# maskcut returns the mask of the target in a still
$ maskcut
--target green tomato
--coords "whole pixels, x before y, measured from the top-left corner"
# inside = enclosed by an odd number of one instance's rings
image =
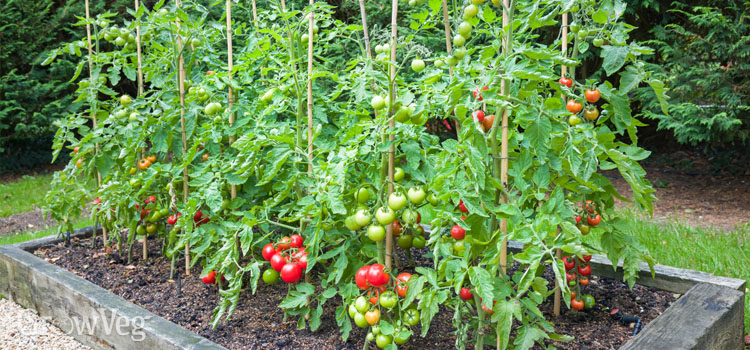
[[[445,61],[441,59],[436,59],[434,63],[435,67],[440,68],[444,66],[445,65]]]
[[[454,242],[452,247],[453,249],[454,254],[458,256],[463,256],[466,248],[463,240],[458,240]]]
[[[458,59],[456,57],[452,56],[446,60],[448,65],[450,66],[454,66],[458,64]]]
[[[304,45],[308,45],[309,39],[309,35],[307,34],[303,34],[301,37],[301,43]]]
[[[387,207],[381,207],[376,211],[375,215],[376,221],[382,225],[384,225],[391,224],[395,219],[395,213],[391,208]]]
[[[392,192],[388,199],[388,207],[395,211],[401,210],[402,209],[406,206],[407,202],[406,198],[402,193],[398,192]]]
[[[125,118],[127,115],[128,117],[128,110],[126,109],[121,109],[114,113],[115,118],[120,119]]]
[[[275,93],[276,89],[277,88],[273,88],[265,92],[261,98],[261,101],[264,103],[269,103],[272,101],[274,93]]]
[[[371,326],[371,332],[373,335],[377,335],[381,334],[381,330],[379,325],[378,324],[374,324],[376,325]]]
[[[393,291],[389,290],[386,291],[380,294],[379,298],[379,302],[381,306],[389,309],[396,305],[398,301],[398,296]]]
[[[403,222],[406,224],[412,224],[416,223],[418,216],[418,214],[414,211],[408,208],[406,208],[402,213],[401,217]]]
[[[572,33],[578,33],[580,30],[580,26],[576,23],[574,22],[569,25],[569,28]]]
[[[439,200],[435,193],[430,193],[427,199],[429,203],[433,206],[437,206],[439,204]]]
[[[144,236],[142,235],[146,235],[146,227],[143,225],[138,225],[136,231],[137,235]]]
[[[361,225],[359,225],[356,223],[355,216],[353,215],[348,217],[345,220],[345,227],[350,230],[355,231],[359,230],[361,227]]]
[[[135,178],[137,179],[131,179],[129,182],[130,186],[136,188],[140,187],[141,183],[141,179]]]
[[[133,122],[138,121],[138,113],[134,112],[132,112],[129,116],[129,121]]]
[[[369,307],[369,303],[367,299],[363,296],[359,296],[355,301],[354,304],[353,304],[359,313],[363,314],[368,311]]]
[[[132,166],[129,170],[129,175],[135,175],[137,172],[137,168],[133,167]]]
[[[409,201],[410,202],[415,205],[418,205],[422,203],[425,199],[427,195],[425,191],[420,187],[411,187],[407,192],[407,197]]]
[[[418,310],[411,308],[409,308],[403,313],[402,318],[403,323],[409,326],[416,326],[420,321],[420,314]]]
[[[120,98],[120,102],[123,106],[127,106],[131,104],[132,102],[132,98],[128,95],[122,95]]]
[[[479,10],[477,6],[473,4],[470,5],[464,8],[463,18],[464,20],[475,17],[478,13]]]
[[[372,98],[371,103],[372,108],[376,110],[380,110],[384,108],[386,104],[384,98],[378,95],[377,95]]]
[[[593,44],[595,47],[599,47],[603,46],[604,40],[603,38],[597,38],[593,39]]]
[[[458,34],[454,36],[453,41],[454,46],[459,47],[465,46],[464,45],[466,41],[466,38],[459,34]]]
[[[366,336],[366,340],[369,342],[371,342],[375,340],[375,336],[372,332],[368,332]]]
[[[280,275],[278,271],[268,268],[270,269],[265,270],[263,274],[263,281],[268,284],[272,285],[278,282]],[[350,311],[350,316],[351,314],[351,309]]]
[[[405,176],[405,173],[402,168],[398,167],[395,167],[394,170],[394,180],[395,182],[399,182],[403,180]]]
[[[349,305],[348,310],[348,311],[350,318],[354,319],[355,315],[359,312],[354,305],[354,303],[353,303]]]
[[[221,112],[220,111],[222,107],[220,103],[216,102],[212,102],[205,106],[204,111],[204,113],[210,116],[211,116],[219,112]]]
[[[426,240],[423,236],[419,235],[415,235],[412,241],[412,247],[416,249],[420,249],[425,247],[426,245]]]
[[[411,116],[410,114],[410,110],[408,106],[401,106],[395,114],[394,116],[396,121],[401,122],[399,123],[404,123],[408,122]]]
[[[589,309],[594,307],[595,305],[595,300],[593,296],[589,294],[586,294],[583,296],[584,308]]]
[[[582,119],[579,116],[575,115],[571,115],[569,119],[569,124],[573,126],[574,126],[578,125],[582,123]]]
[[[354,321],[357,326],[361,328],[365,328],[369,326],[369,324],[366,319],[364,314],[362,313],[356,313],[354,317]]]
[[[382,349],[392,343],[393,339],[394,338],[390,335],[389,335],[380,334],[376,336],[376,345],[380,348]]]
[[[198,38],[193,38],[191,41],[191,46],[194,48],[200,47],[202,44],[202,40]]]
[[[406,327],[402,327],[396,334],[394,338],[394,342],[399,345],[405,344],[410,338],[411,334]]]
[[[358,210],[354,217],[355,217],[355,222],[360,226],[364,226],[370,223],[370,222],[372,218],[371,214],[366,210],[365,209],[361,209],[359,210]]]
[[[397,243],[399,247],[406,250],[411,248],[413,245],[413,236],[408,234],[403,234],[398,237]]]
[[[359,188],[355,193],[355,199],[356,199],[358,203],[363,204],[369,201],[371,197],[371,194],[368,188],[364,187]]]
[[[425,68],[425,63],[423,60],[419,59],[416,59],[411,62],[411,68],[416,72],[422,72]]]
[[[467,52],[466,48],[464,47],[460,47],[454,51],[454,57],[459,60],[463,59],[466,56]]]
[[[115,44],[118,46],[123,46],[127,44],[127,40],[124,38],[120,36],[118,36],[115,40]]]
[[[465,38],[468,38],[470,35],[472,30],[472,26],[469,22],[465,21],[464,21],[459,25],[458,30],[459,34]]]
[[[375,242],[377,242],[381,241],[385,239],[385,234],[386,232],[384,227],[379,225],[370,225],[367,230],[367,234],[368,238]]]

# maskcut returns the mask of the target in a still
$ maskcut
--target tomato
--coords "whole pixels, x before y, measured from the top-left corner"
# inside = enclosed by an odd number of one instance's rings
[[[390,279],[389,275],[383,271],[384,266],[380,264],[371,265],[367,275],[367,282],[371,285],[375,287],[379,287],[385,285]]]
[[[416,59],[411,62],[411,68],[416,72],[422,72],[425,68],[425,63],[423,60],[419,59]]]
[[[376,345],[380,348],[382,349],[391,344],[393,340],[393,336],[391,335],[380,334],[376,336]]]
[[[595,300],[593,296],[589,294],[584,294],[583,297],[584,308],[589,309],[593,308],[595,304]]]
[[[459,256],[463,256],[466,248],[463,240],[456,240],[452,245],[453,253]]]
[[[216,282],[216,278],[217,271],[214,270],[214,271],[209,272],[206,276],[202,277],[202,281],[206,284],[213,284]]]
[[[579,113],[582,109],[582,105],[581,103],[571,99],[567,102],[566,107],[567,110],[572,113]]]
[[[396,305],[398,298],[397,294],[392,291],[389,290],[384,292],[380,294],[379,298],[379,302],[381,306],[389,309]]]
[[[102,203],[101,199],[100,198],[96,198],[96,199],[92,201],[92,204],[97,205]]]
[[[347,229],[354,231],[358,230],[362,227],[356,223],[354,215],[347,217],[344,222]]]
[[[402,209],[406,206],[407,202],[406,198],[402,193],[398,192],[392,192],[388,199],[388,207],[395,211],[401,210]]]
[[[367,278],[370,267],[370,265],[364,265],[359,269],[355,275],[355,282],[358,287],[359,288],[363,290],[364,290],[370,287],[367,283]]]
[[[465,235],[465,230],[461,227],[458,225],[454,225],[451,230],[451,235],[454,239],[459,240],[460,240],[464,239]]]
[[[441,59],[436,59],[434,63],[435,67],[440,68],[444,66],[445,65],[445,61]]]
[[[376,211],[375,215],[376,221],[382,225],[386,225],[392,223],[395,219],[395,213],[391,208],[387,207],[381,207]]]
[[[583,261],[588,262],[591,260],[592,256],[593,255],[583,255],[582,258]]]
[[[149,168],[151,166],[151,162],[146,159],[141,159],[138,164],[138,165],[141,170],[145,170]]]
[[[412,275],[409,273],[404,272],[399,274],[396,278],[396,284],[397,282],[396,289],[397,293],[400,297],[404,298],[408,289],[408,288],[407,284]]]
[[[274,284],[278,282],[280,276],[279,272],[273,269],[266,269],[263,274],[263,281],[266,283],[270,285]]]
[[[472,30],[472,24],[466,21],[464,21],[459,24],[458,31],[458,33],[464,37],[469,37],[470,34]]]
[[[154,162],[155,164],[157,160],[156,156],[152,155],[148,156],[147,155],[146,159],[153,164]]]
[[[467,301],[473,298],[473,293],[471,293],[470,289],[465,287],[462,287],[459,292],[459,295],[461,299]]]
[[[222,108],[221,104],[217,102],[211,102],[205,106],[204,111],[205,114],[211,116],[216,114],[220,112]]]
[[[458,206],[459,211],[463,213],[468,213],[468,210],[465,205],[463,201],[461,199]]]
[[[368,188],[364,187],[362,187],[357,190],[354,195],[358,203],[363,204],[369,201],[371,197],[371,194]]]
[[[357,326],[361,328],[365,328],[369,326],[369,324],[364,313],[356,313],[354,317],[354,321]]]
[[[379,242],[384,240],[385,238],[386,231],[384,227],[380,225],[369,225],[367,231],[367,235],[369,239],[375,242]]]
[[[303,271],[307,269],[307,254],[306,252],[302,254],[297,260],[298,265],[302,268]]]
[[[482,303],[481,307],[486,314],[492,315],[494,312],[494,310],[490,308],[489,308],[483,304]]]
[[[579,215],[578,215],[574,216],[574,217],[576,224],[579,224],[581,221],[581,216]]]
[[[140,236],[146,235],[146,227],[143,225],[138,225],[136,229],[137,236],[138,235],[142,235]]]
[[[137,172],[137,168],[133,167],[131,167],[128,173],[130,174],[128,175],[135,175]]]
[[[146,204],[155,203],[156,201],[156,196],[152,196],[154,195],[147,197],[147,199],[143,202]]]
[[[410,249],[413,245],[413,238],[410,234],[406,234],[399,237],[398,238],[397,243],[399,247],[406,250],[406,249]]]
[[[369,305],[367,299],[363,296],[359,296],[355,301],[353,305],[356,308],[359,313],[363,313],[363,314],[368,311],[369,307]]]
[[[576,281],[577,279],[577,275],[573,273],[566,272],[566,282]]]
[[[150,209],[142,209],[140,213],[140,218],[142,219],[146,218],[149,214],[150,213]]]
[[[73,151],[75,154],[79,153],[80,147],[78,146],[76,146]]]
[[[487,131],[491,129],[494,122],[495,116],[493,115],[488,115],[490,116],[486,116],[482,122],[482,125],[485,131]]]
[[[425,247],[426,245],[426,239],[421,235],[415,235],[412,241],[412,247],[416,249],[420,249]]]
[[[394,236],[398,236],[401,235],[403,229],[399,222],[396,220],[394,220],[392,224],[392,233]]]
[[[158,227],[154,224],[149,224],[151,225],[146,226],[146,232],[150,235],[156,233]]]
[[[408,208],[406,208],[402,213],[401,217],[402,219],[407,225],[416,223],[417,221],[417,216],[418,214],[412,210]]]
[[[410,338],[411,335],[406,327],[402,327],[395,335],[394,340],[395,343],[399,345],[403,345],[403,344],[407,343]]]
[[[571,301],[571,307],[575,310],[579,311],[583,310],[584,306],[584,302],[581,300],[577,300],[579,299],[572,298]]]
[[[590,226],[587,225],[582,223],[579,223],[577,226],[580,231],[582,235],[588,235],[590,232]]]
[[[296,263],[286,263],[282,268],[280,272],[281,278],[284,281],[288,283],[294,283],[298,282],[301,278],[303,273],[302,268]]]
[[[202,220],[203,214],[200,210],[197,210],[193,218],[195,223],[196,222],[200,222]]]
[[[367,321],[367,323],[371,326],[376,324],[380,319],[380,313],[379,309],[375,308],[375,309],[370,310],[365,313],[365,317]]]
[[[269,243],[264,246],[262,250],[262,255],[263,257],[266,261],[270,261],[271,259],[277,252],[272,243]]]
[[[572,290],[570,293],[570,295],[571,299],[575,299],[577,295],[577,292]]]
[[[593,121],[595,120],[599,117],[599,113],[598,109],[594,107],[595,108],[585,110],[584,114],[587,120],[588,119],[589,121]]]
[[[286,259],[279,253],[278,252],[273,255],[269,261],[272,268],[277,271],[280,272],[286,263]]]
[[[370,222],[372,218],[371,214],[365,209],[361,209],[356,212],[356,213],[354,217],[355,222],[360,226],[364,226],[370,223]]]
[[[478,14],[479,8],[473,4],[471,4],[464,8],[463,18],[465,19],[474,17]]]
[[[575,266],[575,259],[574,259],[569,256],[564,256],[562,259],[563,263],[564,261],[564,266],[566,270],[570,270],[574,268]]]
[[[407,197],[409,201],[410,202],[415,205],[418,205],[422,203],[425,199],[427,195],[425,191],[420,187],[411,187],[407,192]]]
[[[416,309],[410,308],[409,307],[402,315],[402,319],[403,323],[409,326],[414,326],[418,324],[420,320],[420,314]]]
[[[589,215],[587,215],[587,221],[588,225],[594,227],[600,224],[601,220],[601,217],[598,213],[597,215],[593,217]]]
[[[372,108],[376,110],[380,110],[384,108],[385,106],[385,102],[384,98],[378,95],[377,95],[372,98],[371,103]]]
[[[479,101],[483,101],[483,97],[482,97],[480,89],[477,87],[476,89],[472,91],[472,93],[473,97],[477,99]],[[489,89],[486,86],[482,88],[482,91],[487,90]]]
[[[575,126],[580,124],[582,123],[582,119],[576,115],[572,115],[569,119],[569,123],[571,126]]]
[[[302,236],[298,234],[295,234],[290,237],[290,247],[293,248],[301,248],[303,244],[304,240]]]
[[[130,105],[132,102],[132,98],[128,95],[122,95],[120,98],[120,103],[124,106]]]
[[[600,97],[600,91],[597,89],[592,90],[588,88],[585,92],[585,96],[586,100],[590,103],[595,103],[599,101]]]
[[[595,47],[599,47],[603,46],[604,42],[604,39],[602,38],[594,38],[592,42]]]
[[[583,276],[589,276],[591,273],[591,266],[590,264],[582,265],[579,264],[577,269],[579,274]]]
[[[583,286],[587,286],[589,283],[589,278],[586,276],[582,276],[579,281],[579,283]]]
[[[380,289],[370,289],[367,294],[369,302],[373,305],[377,305],[380,292]]]
[[[277,247],[280,251],[284,251],[290,248],[291,239],[287,236],[285,236],[277,243]]]
[[[596,203],[590,200],[588,200],[584,202],[582,206],[584,210],[591,214],[595,213],[596,211]]]
[[[565,86],[569,88],[573,87],[572,86],[573,81],[570,79],[563,77],[558,80],[558,81],[560,84]]]
[[[485,117],[485,113],[481,110],[476,110],[478,111],[473,112],[472,117],[480,123],[482,123]]]
[[[355,306],[354,303],[353,303],[349,305],[348,310],[349,317],[353,319],[355,316],[355,315],[359,313],[359,312]],[[273,271],[272,269],[271,271]]]

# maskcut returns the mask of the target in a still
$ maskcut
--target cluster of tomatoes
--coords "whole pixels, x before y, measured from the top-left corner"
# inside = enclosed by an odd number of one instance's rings
[[[456,255],[463,256],[465,249],[463,240],[466,235],[466,230],[457,224],[451,228],[450,232],[451,236],[455,241],[453,244],[453,250]],[[461,199],[457,207],[457,208],[461,213],[466,214],[469,212],[462,200]],[[461,219],[465,221],[466,216],[462,214]]]
[[[355,275],[355,283],[362,290],[367,292],[367,297],[359,296],[354,302],[349,305],[348,313],[358,327],[363,328],[371,327],[366,337],[368,341],[375,341],[378,348],[384,348],[394,342],[399,345],[404,344],[410,339],[411,333],[408,327],[416,326],[420,321],[420,315],[415,304],[404,307],[397,307],[401,298],[405,298],[408,287],[407,283],[413,276],[409,273],[401,273],[394,280],[394,290],[389,290],[388,285],[391,279],[390,275],[386,272],[381,264],[363,265]],[[396,330],[391,334],[386,334],[380,331],[381,308],[394,313]]]
[[[206,284],[213,284],[217,283],[217,281],[216,277],[218,273],[214,270],[212,270],[206,275],[200,278]],[[226,279],[224,275],[220,275],[220,279],[222,284],[226,284]]]
[[[264,259],[270,262],[271,269],[267,269],[263,274],[263,280],[268,284],[275,284],[280,278],[287,283],[297,283],[301,278],[305,269],[307,269],[307,258],[308,254],[305,247],[303,246],[304,240],[301,235],[295,234],[290,237],[286,236],[276,243],[269,243],[264,246],[262,250],[262,255]]]
[[[156,234],[159,229],[158,222],[164,218],[166,218],[169,213],[169,208],[160,208],[160,206],[157,202],[157,197],[152,195],[145,199],[143,205],[135,204],[135,209],[140,211],[139,216],[140,214],[141,223],[136,228],[136,234],[143,236]]]
[[[575,221],[578,228],[583,235],[589,234],[591,227],[597,227],[601,222],[601,215],[596,213],[596,203],[588,200],[582,204],[583,211],[583,215],[578,215],[574,216]],[[583,221],[583,217],[585,217],[586,221]]]
[[[571,307],[575,310],[580,311],[584,309],[584,308],[589,309],[593,307],[595,303],[593,296],[581,293],[581,287],[585,287],[589,284],[589,280],[591,273],[591,266],[589,262],[592,256],[590,255],[584,255],[581,257],[576,257],[566,256],[562,258],[563,263],[566,270],[566,280],[570,287],[576,289],[571,291]]]
[[[569,119],[569,124],[574,126],[581,124],[584,120],[581,118],[579,113],[583,111],[583,115],[588,122],[593,122],[597,120],[600,114],[595,104],[600,100],[601,95],[599,89],[585,89],[584,96],[587,103],[587,107],[584,112],[583,104],[573,99],[568,100],[566,104],[566,109],[573,114]],[[559,83],[571,89],[573,82],[571,79],[563,77],[559,79]]]
[[[495,116],[491,115],[486,116],[484,110],[478,109],[472,113],[472,119],[476,121],[482,128],[482,130],[486,131],[491,129],[494,122]],[[482,98],[480,93],[477,99],[481,101]],[[473,92],[476,98],[478,89]]]

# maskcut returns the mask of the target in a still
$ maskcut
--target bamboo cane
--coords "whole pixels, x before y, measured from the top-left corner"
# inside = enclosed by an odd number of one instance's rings
[[[504,109],[502,114],[501,135],[501,182],[503,187],[507,186],[508,178],[508,110]],[[504,237],[501,248],[500,263],[503,274],[507,273],[507,248],[508,242],[507,237]],[[500,224],[500,229],[504,236],[507,235],[507,218],[502,218]],[[506,28],[509,24],[509,15],[505,9],[503,11],[503,28]],[[501,84],[502,93],[507,94],[506,88],[508,88],[509,82],[504,78]],[[506,54],[509,46],[508,39],[503,44],[503,53]],[[508,8],[509,4],[509,0],[504,0],[504,8]],[[503,193],[502,198],[503,203],[507,203],[507,197]]]
[[[307,70],[308,74],[307,81],[307,112],[308,134],[308,173],[312,178],[313,166],[313,97],[312,93],[313,59],[314,31],[314,27],[315,23],[314,18],[314,12],[311,11],[309,15],[308,42],[308,63]],[[305,270],[305,282],[309,283],[310,279],[309,274]],[[309,0],[310,6],[314,5],[314,0]]]
[[[136,25],[136,38],[137,60],[137,71],[138,97],[144,93],[143,83],[142,60],[140,25]],[[143,240],[142,252],[142,256],[143,260],[148,260],[148,253],[147,244],[148,240],[147,235],[144,235]],[[139,0],[135,0],[135,10],[137,14],[139,7]],[[145,146],[141,151],[143,158],[145,155]]]
[[[257,11],[256,0],[252,0],[252,9],[253,19],[255,23],[254,23],[257,28],[257,19],[258,21]]]
[[[233,56],[232,33],[232,16],[231,12],[232,4],[232,0],[226,0],[226,13],[227,35],[228,66],[229,80],[231,82],[233,75]],[[228,109],[230,110],[229,121],[230,128],[234,124],[235,118],[235,113],[231,111],[234,103],[234,93],[231,83],[228,88]],[[230,188],[230,195],[232,200],[236,199],[237,192],[236,187],[233,183]],[[241,245],[239,237],[236,233],[235,236],[235,241],[238,252],[241,256]],[[229,138],[230,144],[234,142],[235,138],[232,134]]]
[[[177,34],[177,49],[180,54],[178,60],[178,85],[180,97],[181,111],[181,125],[182,147],[183,157],[187,152],[187,144],[185,122],[185,86],[184,88],[185,75],[184,58],[182,54],[183,46],[181,35]],[[188,171],[186,167],[183,171],[183,201],[187,202],[189,188],[188,183]],[[186,275],[190,275],[190,245],[188,242],[185,247],[185,263]],[[178,18],[176,24],[178,31],[181,27]],[[176,0],[176,6],[180,7],[181,3],[180,0]]]
[[[450,26],[449,13],[447,5],[447,0],[442,0],[442,6],[444,29],[446,41],[446,48],[448,55],[452,55],[452,50],[451,33]],[[460,130],[461,126],[457,119],[455,124],[456,130],[456,137],[458,138],[460,134]],[[449,75],[452,76],[453,70],[449,64]]]
[[[568,43],[568,14],[566,13],[562,15],[562,51],[563,57],[567,57]],[[553,312],[554,316],[559,316],[561,309],[561,287],[555,278],[555,290],[554,297]],[[561,67],[561,76],[565,78],[567,71],[567,66],[563,65]],[[561,249],[556,249],[556,259],[562,259],[562,253]]]
[[[397,31],[398,0],[392,0],[391,37],[391,61],[396,62]],[[386,269],[392,270],[393,238],[393,231],[392,224],[387,225],[385,255]],[[390,148],[388,158],[388,176],[389,180],[388,189],[388,196],[393,193],[394,172],[395,162],[395,146],[392,144]],[[393,113],[393,103],[395,99],[395,85],[396,67],[392,64],[390,71],[389,88],[390,94],[389,113],[390,117]],[[392,117],[389,122],[389,129],[395,128],[395,121]],[[396,135],[390,134],[388,140],[392,143]]]
[[[92,46],[90,18],[90,10],[89,1],[85,0],[85,12],[87,23],[86,27],[87,35],[88,52],[88,56],[89,74],[90,72],[89,80],[90,86],[93,86],[93,51]],[[96,129],[98,124],[96,113],[96,105],[92,106],[91,114],[92,118],[93,128]],[[107,229],[103,226],[103,240],[105,247],[107,244]],[[101,187],[101,174],[95,169],[97,176],[97,187]],[[99,146],[98,141],[95,145],[95,154],[99,153],[98,152]],[[95,238],[96,230],[94,230],[94,235],[91,242],[95,243]]]

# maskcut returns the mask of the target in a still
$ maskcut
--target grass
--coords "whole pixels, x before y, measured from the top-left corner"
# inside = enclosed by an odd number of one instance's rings
[[[50,187],[52,179],[52,173],[34,176],[24,175],[21,179],[6,183],[0,183],[0,217],[6,217],[16,214],[30,211],[44,203],[44,197]]]
[[[720,230],[697,228],[674,220],[666,223],[657,223],[648,218],[637,215],[622,215],[631,218],[633,227],[638,228],[633,232],[646,247],[659,264],[702,271],[721,276],[743,279],[750,283],[750,222],[737,226],[734,231],[724,232]],[[750,334],[750,290],[746,289],[745,302],[745,334]]]
[[[43,237],[56,234],[59,227],[59,224],[45,229],[37,231],[29,231],[12,235],[6,235],[0,236],[0,246],[19,243]],[[73,225],[76,229],[85,227],[93,225],[93,220],[89,217],[85,217],[80,220]]]

